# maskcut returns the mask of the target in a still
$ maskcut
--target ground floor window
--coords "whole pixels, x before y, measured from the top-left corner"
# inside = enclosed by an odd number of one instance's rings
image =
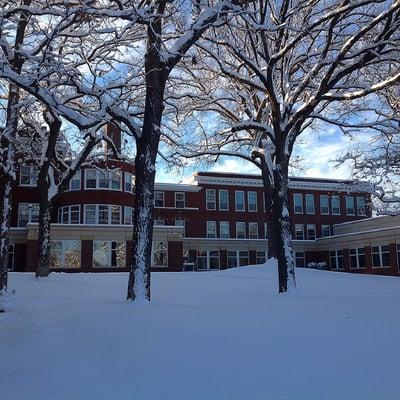
[[[219,251],[210,251],[206,250],[208,251],[198,251],[197,254],[197,269],[200,270],[214,269],[218,269],[220,268],[219,263]]]
[[[152,254],[153,259],[152,261],[152,265],[159,267],[167,267],[168,265],[168,244],[167,242],[159,241],[154,241],[152,247],[153,245]]]
[[[50,262],[51,268],[80,268],[81,264],[81,241],[75,240],[54,240],[50,242]]]
[[[227,252],[228,258],[228,268],[232,268],[240,266],[245,266],[249,264],[249,252],[247,251],[229,251]]]
[[[257,251],[256,254],[256,264],[263,264],[265,263],[267,258],[266,256],[266,252],[264,251]]]
[[[303,252],[295,252],[296,266],[298,268],[304,268],[305,266],[305,253]]]
[[[95,240],[93,243],[93,267],[98,268],[116,267],[121,268],[126,266],[126,246],[125,241],[116,241]]]
[[[387,245],[383,245],[381,246],[374,246],[371,248],[372,258],[372,265],[374,268],[385,267],[390,267],[390,257],[389,246]]]
[[[357,248],[349,250],[350,266],[351,269],[361,269],[366,267],[365,262],[365,249],[363,248]]]
[[[337,270],[344,269],[343,258],[343,250],[332,250],[334,251],[330,251],[330,269],[333,270]]]

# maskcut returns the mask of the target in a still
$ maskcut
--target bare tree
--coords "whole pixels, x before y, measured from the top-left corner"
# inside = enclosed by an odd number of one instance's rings
[[[295,284],[295,261],[292,247],[288,206],[288,167],[297,138],[308,128],[312,129],[318,123],[341,125],[351,123],[352,114],[343,110],[400,80],[399,55],[400,1],[281,1],[255,2],[247,7],[248,13],[239,15],[225,29],[215,30],[197,43],[196,63],[186,68],[186,75],[193,94],[191,104],[185,104],[192,123],[199,115],[198,111],[207,111],[218,114],[223,128],[210,136],[206,125],[197,130],[196,147],[191,142],[177,154],[187,156],[238,156],[251,162],[260,168],[264,185],[266,207],[269,211],[269,254],[278,258],[279,292],[285,292]],[[370,69],[380,69],[380,75],[370,80]]]

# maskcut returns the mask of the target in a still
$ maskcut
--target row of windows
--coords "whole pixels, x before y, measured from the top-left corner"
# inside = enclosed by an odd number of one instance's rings
[[[315,198],[314,194],[307,194],[293,193],[294,210],[295,214],[304,214],[304,210],[306,214],[316,214],[315,202]],[[336,195],[328,196],[330,195],[320,195],[320,215],[341,215],[341,203],[340,196]],[[365,197],[359,196],[355,197],[351,196],[345,196],[345,203],[346,215],[353,215],[366,216],[366,206]],[[304,197],[305,209],[303,202]]]
[[[218,211],[229,211],[229,190],[218,190],[218,202],[217,199],[217,190],[213,189],[206,189],[206,210],[217,210],[217,203],[218,205]],[[246,197],[244,191],[235,191],[235,211],[246,211],[246,203],[245,201]],[[252,212],[257,212],[258,207],[257,202],[257,192],[253,191],[247,191],[247,211]]]
[[[211,250],[203,250],[197,252],[197,259],[196,261],[198,270],[215,270],[220,269],[220,255],[219,251]],[[236,267],[249,265],[249,251],[227,251],[227,264],[228,268],[232,268]],[[265,263],[266,259],[266,251],[256,251],[256,263],[261,264]]]
[[[165,193],[161,191],[155,191],[154,194],[154,206],[157,208],[164,208],[165,206]],[[186,206],[186,197],[184,192],[175,192],[175,208],[185,208]]]
[[[126,243],[121,241],[93,240],[93,267],[98,268],[102,268],[113,267],[122,268],[126,266]],[[78,240],[57,240],[51,242],[51,268],[80,268],[81,264],[81,242]],[[155,241],[152,248],[152,265],[160,267],[167,267],[168,255],[168,249],[167,242]]]
[[[100,189],[121,191],[121,179],[123,174],[124,182],[123,191],[132,193],[134,189],[134,175],[130,173],[117,170],[91,169],[84,169],[85,181],[85,189]],[[38,169],[36,166],[28,165],[23,165],[20,169],[20,186],[36,186],[37,184]],[[72,178],[69,185],[69,190],[81,190],[81,171],[78,171]]]
[[[316,228],[316,224],[295,224],[295,233],[294,238],[297,240],[315,240],[317,236]],[[331,226],[329,225],[321,225],[321,237],[331,236]]]
[[[206,221],[206,238],[230,238],[230,223],[227,221],[219,221],[219,236],[217,230],[217,221]],[[247,225],[246,222],[235,222],[236,231],[235,236],[237,238],[244,238],[255,239],[259,238],[258,227],[258,222],[249,222]],[[268,224],[264,223],[264,237],[267,238],[267,225]],[[246,230],[246,224],[247,226],[247,233]]]

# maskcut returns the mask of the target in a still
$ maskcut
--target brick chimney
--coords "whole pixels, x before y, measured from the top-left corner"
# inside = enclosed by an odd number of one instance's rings
[[[114,145],[118,152],[121,152],[121,130],[115,125],[111,123],[107,123],[106,128],[106,133],[109,138],[113,141]],[[113,155],[112,147],[106,142],[104,144],[104,149],[106,154],[109,155]]]

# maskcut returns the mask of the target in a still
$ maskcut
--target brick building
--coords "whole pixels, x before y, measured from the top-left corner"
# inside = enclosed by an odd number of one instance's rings
[[[264,262],[267,256],[267,225],[268,211],[265,206],[262,182],[259,176],[242,174],[198,172],[185,182],[177,184],[155,183],[155,226],[153,238],[153,270],[179,271],[192,265],[198,270],[222,269]],[[398,263],[400,220],[396,218],[372,218],[368,205],[370,197],[368,193],[356,191],[357,186],[351,181],[341,180],[300,178],[290,178],[289,191],[289,205],[297,267],[320,265],[335,270],[399,275]],[[126,271],[131,252],[132,223],[134,199],[134,171],[131,163],[108,160],[97,167],[81,169],[70,183],[69,189],[58,198],[53,207],[51,235],[53,269],[63,271]],[[30,165],[20,165],[18,179],[12,194],[10,268],[19,271],[35,271],[37,258],[37,245],[38,195],[36,187],[37,169]]]

